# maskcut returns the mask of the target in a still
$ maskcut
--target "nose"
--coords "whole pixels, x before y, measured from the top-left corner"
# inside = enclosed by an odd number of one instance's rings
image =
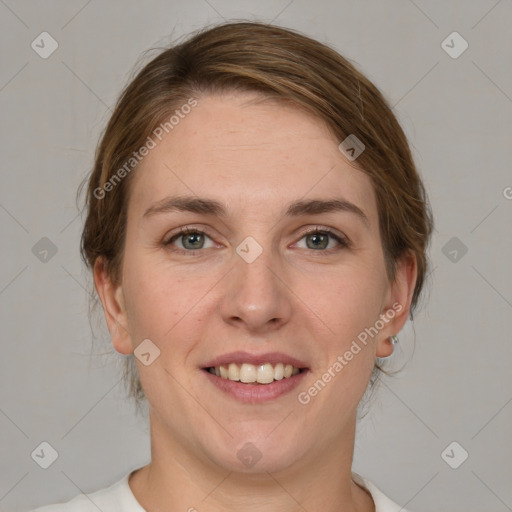
[[[224,321],[238,327],[243,326],[249,331],[256,333],[266,333],[280,328],[289,321],[292,311],[292,293],[283,270],[277,258],[273,258],[270,251],[263,250],[256,260],[249,263],[237,254],[234,254],[234,269],[226,276],[224,297],[221,306],[221,313]]]

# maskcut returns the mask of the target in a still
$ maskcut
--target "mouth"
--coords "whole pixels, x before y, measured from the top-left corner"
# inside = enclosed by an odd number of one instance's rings
[[[254,384],[267,385],[283,379],[287,379],[300,373],[305,370],[294,366],[290,364],[278,363],[277,364],[265,363],[258,365],[247,363],[238,364],[234,363],[230,363],[227,365],[223,365],[205,368],[205,370],[214,375],[223,379],[246,384]]]
[[[238,352],[225,355],[209,362],[201,368],[209,381],[219,389],[233,398],[246,403],[258,403],[278,398],[288,393],[298,385],[309,371],[305,363],[284,354],[274,353],[255,355],[243,352]]]

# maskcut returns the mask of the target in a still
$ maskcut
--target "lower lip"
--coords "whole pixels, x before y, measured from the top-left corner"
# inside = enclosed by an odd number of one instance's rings
[[[290,392],[298,386],[308,372],[308,370],[302,370],[299,374],[267,384],[247,384],[219,377],[211,373],[207,370],[203,370],[207,378],[222,391],[236,399],[242,402],[255,404],[265,402],[276,399]]]

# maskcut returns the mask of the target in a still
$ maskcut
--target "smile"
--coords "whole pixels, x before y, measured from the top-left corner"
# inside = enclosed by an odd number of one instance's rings
[[[223,395],[244,403],[257,404],[274,400],[288,394],[297,387],[310,371],[306,362],[284,353],[278,352],[270,352],[257,354],[244,351],[228,353],[206,362],[201,367],[202,373],[215,388],[221,391]]]
[[[275,364],[267,363],[256,365],[248,363],[242,363],[241,365],[234,363],[208,368],[209,372],[221,378],[236,382],[249,383],[267,384],[289,378],[300,373],[300,369],[290,364],[279,363]]]

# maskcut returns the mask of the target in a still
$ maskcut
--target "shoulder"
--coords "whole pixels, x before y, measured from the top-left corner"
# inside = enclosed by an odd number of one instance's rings
[[[68,502],[49,505],[32,510],[31,512],[98,512],[99,509],[103,512],[117,512],[121,509],[124,512],[145,512],[144,510],[136,500],[128,484],[129,475],[133,472],[131,470],[119,480],[110,486],[92,493],[86,494],[80,494]]]
[[[89,494],[80,494],[68,502],[44,506],[33,510],[30,512],[98,512],[98,509],[104,512],[117,512],[122,509],[125,512],[145,512],[144,510],[136,500],[128,484],[128,480],[132,470],[111,486]],[[394,502],[375,486],[372,482],[356,473],[352,473],[352,477],[354,481],[369,492],[375,504],[375,512],[407,512],[405,509]]]
[[[403,507],[394,502],[388,497],[370,481],[356,473],[352,472],[352,479],[360,486],[366,489],[370,494],[375,504],[375,512],[408,512]]]

